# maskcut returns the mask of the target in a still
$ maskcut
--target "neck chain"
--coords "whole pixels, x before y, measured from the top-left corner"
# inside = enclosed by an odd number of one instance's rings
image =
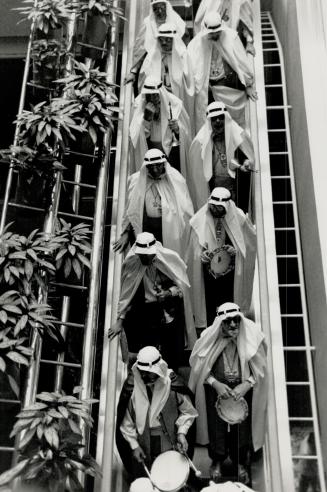
[[[238,362],[237,357],[238,353],[237,351],[237,347],[233,342],[229,342],[227,346],[225,348],[223,352],[224,368],[225,378],[226,376],[227,381],[232,382],[236,380],[238,376]],[[234,346],[234,352],[232,358],[232,360],[229,359],[228,354],[228,348],[232,346],[233,348]]]
[[[153,183],[151,186],[151,192],[153,196],[153,200],[152,204],[154,208],[157,208],[160,212],[162,208],[161,205],[161,200],[160,195],[155,184]]]
[[[222,140],[218,139],[217,135],[216,138],[214,136],[213,140],[215,148],[216,153],[218,154],[218,158],[221,163],[221,164],[223,167],[227,167],[227,158],[225,150],[225,142]]]

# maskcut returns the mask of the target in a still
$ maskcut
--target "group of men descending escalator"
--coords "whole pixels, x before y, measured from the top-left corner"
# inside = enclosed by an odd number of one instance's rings
[[[248,215],[252,172],[256,172],[252,139],[245,127],[248,99],[256,100],[251,56],[254,56],[252,0],[202,0],[195,17],[194,36],[186,47],[184,40],[190,40],[184,22],[167,0],[147,0],[150,14],[144,19],[135,44],[134,61],[125,82],[134,84],[135,98],[130,130],[130,172],[122,234],[113,246],[117,254],[129,249],[123,264],[117,322],[109,329],[109,338],[120,335],[122,347],[128,347],[129,372],[118,403],[116,440],[120,455],[133,483],[130,490],[146,490],[144,483],[148,469],[160,458],[170,457],[169,450],[175,450],[187,460],[195,448],[206,449],[211,460],[210,474],[212,490],[228,490],[217,485],[231,479],[244,484],[251,484],[250,462],[254,452],[263,446],[267,397],[266,348],[261,328],[248,317],[251,304],[256,251],[256,231]],[[150,474],[149,487],[157,486],[159,490],[179,490],[175,483],[169,488],[169,480],[174,480],[163,459],[157,479]],[[207,484],[193,476],[193,487],[197,490]],[[167,487],[159,487],[161,469]]]

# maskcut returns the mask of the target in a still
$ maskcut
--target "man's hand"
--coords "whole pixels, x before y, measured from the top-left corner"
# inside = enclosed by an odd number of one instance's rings
[[[141,447],[138,447],[132,451],[133,457],[138,463],[143,463],[146,457],[146,456]]]
[[[202,263],[209,263],[211,260],[210,253],[208,249],[206,248],[208,247],[207,242],[206,244],[203,250],[202,250],[200,258]]]
[[[159,302],[164,302],[166,298],[171,297],[172,295],[171,291],[167,290],[164,290],[160,288],[156,293],[157,298]]]
[[[230,397],[230,396],[234,396],[234,393],[232,389],[227,385],[216,380],[212,385],[213,387],[216,391],[218,395],[219,396],[224,399],[226,399]]]
[[[254,56],[255,56],[256,52],[253,44],[253,40],[252,42],[248,42],[246,46],[246,52],[251,55]]]
[[[129,83],[134,83],[136,76],[136,74],[132,72],[130,72],[130,74],[126,77],[125,77],[124,81],[124,85],[128,84]]]
[[[253,100],[251,101],[255,101],[259,98],[258,97],[257,93],[253,86],[248,86],[250,87],[246,87],[246,93],[249,99]]]
[[[153,119],[156,112],[156,107],[152,102],[148,102],[145,106],[144,113],[144,119],[147,121],[151,122]]]
[[[114,325],[109,329],[108,333],[108,337],[110,340],[116,337],[122,331],[123,327],[123,321],[122,319],[118,319]]]
[[[246,159],[240,167],[240,170],[243,172],[248,172],[252,170],[254,170],[253,167],[253,163],[248,159]]]
[[[171,131],[178,135],[179,133],[179,128],[178,121],[174,119],[170,119],[172,120],[169,120],[168,125]]]
[[[251,385],[248,381],[244,381],[244,382],[235,387],[233,391],[235,400],[237,401],[242,397],[251,389]]]
[[[126,248],[128,246],[129,238],[128,232],[124,232],[121,236],[119,240],[116,241],[113,245],[113,251],[116,252],[123,252]]]
[[[188,449],[188,443],[186,438],[184,434],[182,433],[178,433],[177,436],[177,449],[182,453],[186,453]]]

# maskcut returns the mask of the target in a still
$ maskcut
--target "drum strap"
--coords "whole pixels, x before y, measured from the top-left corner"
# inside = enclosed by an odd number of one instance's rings
[[[168,431],[164,418],[162,413],[160,413],[159,416],[159,420],[162,427],[163,432],[166,437],[170,443],[172,447],[172,449],[175,449],[175,444],[172,439]]]

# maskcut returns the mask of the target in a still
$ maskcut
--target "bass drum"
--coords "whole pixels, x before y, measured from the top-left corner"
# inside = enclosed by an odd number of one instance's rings
[[[159,455],[154,461],[152,465],[150,475],[151,475],[151,479],[156,488],[163,492],[177,492],[185,485],[188,479],[190,467],[187,458],[179,452],[172,450],[170,450]]]

